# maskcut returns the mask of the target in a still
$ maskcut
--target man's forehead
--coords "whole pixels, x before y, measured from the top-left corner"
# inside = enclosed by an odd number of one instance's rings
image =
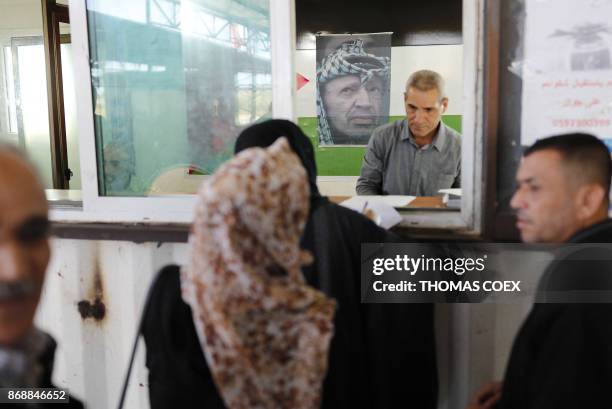
[[[425,91],[420,90],[413,87],[410,87],[406,93],[406,97],[408,101],[413,103],[416,105],[428,105],[435,106],[440,103],[439,92],[437,89],[433,88],[429,90]]]
[[[339,76],[330,80],[325,83],[326,87],[334,87],[345,86],[351,84],[359,84],[361,83],[361,79],[358,75],[348,74],[347,75]]]
[[[537,151],[527,156],[522,158],[517,175],[517,180],[526,182],[537,181],[552,179],[557,179],[563,176],[561,173],[562,171],[562,158],[561,154],[554,150],[543,150],[541,151]]]

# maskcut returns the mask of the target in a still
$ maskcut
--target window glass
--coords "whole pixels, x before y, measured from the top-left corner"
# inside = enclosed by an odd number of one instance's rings
[[[6,93],[5,97],[6,101],[8,118],[8,132],[14,134],[18,133],[17,124],[17,119],[15,95],[13,72],[14,67],[13,67],[11,47],[7,46],[3,48],[4,54],[4,69]]]
[[[15,80],[18,102],[18,116],[21,122],[20,143],[38,169],[45,188],[49,189],[53,188],[53,183],[51,169],[51,147],[49,135],[47,88],[44,48],[42,44],[42,38],[24,39],[14,39],[13,43],[17,57],[15,63],[17,76]]]
[[[318,174],[326,177],[319,180],[352,180],[352,195],[357,177],[360,173],[367,144],[374,129],[386,123],[406,119],[407,115],[404,104],[405,82],[413,72],[425,69],[438,72],[445,82],[448,105],[440,120],[461,134],[464,115],[463,98],[464,75],[462,67],[464,58],[463,35],[463,5],[461,0],[444,1],[444,14],[437,3],[388,0],[383,8],[377,2],[366,2],[355,8],[352,0],[336,0],[326,3],[327,14],[321,15],[316,0],[298,0],[296,4],[296,41],[295,66],[297,82],[295,115],[301,128],[311,139],[315,150]],[[406,25],[401,18],[396,20],[395,15],[419,15],[418,19]]]
[[[73,174],[70,180],[70,189],[81,190],[80,164],[78,137],[78,130],[76,112],[76,93],[73,72],[73,64],[72,45],[69,41],[60,45],[62,72],[62,76],[63,96],[67,146],[68,165]]]
[[[320,63],[317,67],[317,49],[297,49],[296,54],[296,70],[298,89],[296,95],[296,110],[298,124],[311,139],[315,149],[317,160],[317,168],[319,176],[354,176],[354,182],[360,173],[363,157],[366,150],[365,146],[357,146],[366,144],[373,129],[387,121],[392,122],[406,118],[404,99],[405,84],[410,74],[418,70],[426,69],[436,71],[444,78],[449,104],[441,119],[448,126],[460,133],[462,129],[463,103],[463,44],[445,45],[390,46],[389,78],[387,84],[388,89],[382,102],[384,114],[379,114],[378,123],[373,123],[369,127],[361,124],[358,119],[354,121],[366,130],[367,140],[358,143],[336,144],[324,145],[321,140],[318,118],[321,114],[317,110],[317,70],[321,70]],[[354,95],[344,98],[349,102],[340,109],[339,117],[344,118],[358,117],[362,115],[371,115],[377,111],[372,104],[359,110],[356,103],[359,93],[355,92]],[[321,102],[329,119],[333,96],[321,95]],[[365,53],[375,55],[377,51],[383,56],[382,47],[367,48],[365,40],[363,48]],[[369,39],[372,35],[355,35],[353,37],[358,40]],[[335,120],[329,120],[329,123],[333,130]],[[339,39],[348,40],[349,36],[338,36]],[[340,74],[329,77],[342,77]],[[316,46],[310,43],[306,46]]]
[[[271,62],[269,32],[269,0],[214,1],[210,0],[131,0],[123,2],[120,11],[109,1],[89,0],[87,6],[98,166],[99,193],[103,196],[146,196],[194,193],[203,175],[210,174],[232,155],[235,140],[242,127],[271,116]]]

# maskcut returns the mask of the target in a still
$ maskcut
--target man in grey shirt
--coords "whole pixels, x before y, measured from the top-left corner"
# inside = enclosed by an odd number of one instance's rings
[[[460,187],[461,161],[461,140],[459,134],[441,122],[441,116],[447,110],[448,102],[444,89],[444,81],[438,73],[427,70],[421,70],[412,74],[407,82],[404,97],[407,118],[375,129],[369,141],[356,188],[358,195],[397,195],[430,196],[437,195],[439,189]]]

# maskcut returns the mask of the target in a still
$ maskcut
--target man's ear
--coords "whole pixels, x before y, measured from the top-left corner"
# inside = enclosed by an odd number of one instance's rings
[[[449,101],[447,97],[446,97],[441,100],[441,114],[445,113],[448,107],[448,103]]]
[[[605,202],[605,192],[603,188],[596,184],[589,184],[579,188],[576,195],[577,203],[577,215],[580,220],[587,220],[593,217],[601,208]]]

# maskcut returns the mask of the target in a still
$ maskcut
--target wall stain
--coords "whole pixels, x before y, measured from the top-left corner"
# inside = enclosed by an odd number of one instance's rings
[[[92,293],[90,300],[84,299],[77,303],[78,312],[83,320],[90,318],[97,322],[104,320],[106,313],[106,306],[104,300],[104,290],[102,280],[102,274],[99,256],[96,250],[94,261],[94,276]]]
[[[83,319],[92,318],[97,321],[103,320],[105,316],[106,310],[105,304],[97,297],[92,304],[89,300],[82,300],[77,303],[78,310],[82,318]]]

